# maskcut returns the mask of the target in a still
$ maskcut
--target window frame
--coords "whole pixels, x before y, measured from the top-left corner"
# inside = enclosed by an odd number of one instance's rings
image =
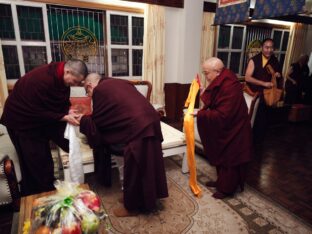
[[[219,40],[220,26],[217,27],[217,31],[216,50],[216,57],[219,51],[220,52],[227,52],[228,54],[227,64],[223,64],[226,66],[224,67],[230,68],[231,53],[235,53],[239,52],[240,54],[240,61],[239,72],[235,74],[237,74],[239,76],[243,75],[242,74],[243,60],[244,58],[245,48],[244,46],[246,42],[246,35],[247,27],[244,25],[231,24],[227,24],[223,26],[227,26],[231,27],[230,35],[229,48],[219,48]],[[241,49],[232,49],[233,35],[235,26],[236,27],[244,28],[243,29],[243,33],[242,44]]]
[[[280,63],[281,59],[281,55],[287,56],[286,55],[286,54],[290,37],[290,31],[289,29],[273,28],[272,27],[271,37],[273,40],[274,32],[278,31],[282,32],[282,35],[280,40],[280,44],[279,48],[275,47],[275,44],[274,47],[274,54]],[[283,43],[285,32],[288,32],[289,36],[288,35],[288,40],[286,48],[286,50],[282,50]],[[285,57],[284,59],[282,68],[284,67]]]
[[[15,40],[11,39],[9,40],[5,39],[1,39],[1,45],[16,46],[19,65],[20,69],[20,73],[21,77],[25,74],[25,67],[23,55],[23,51],[22,46],[46,47],[47,63],[52,62],[49,33],[48,23],[47,12],[46,4],[42,3],[28,2],[9,2],[5,0],[0,0],[0,4],[10,5],[11,7],[12,17],[15,36]],[[20,30],[18,20],[17,10],[17,6],[21,6],[41,8],[42,12],[45,41],[40,41],[22,40],[20,36]],[[6,79],[9,86],[13,86],[18,79]]]
[[[143,57],[144,55],[144,45],[141,46],[137,45],[132,45],[132,17],[140,17],[144,19],[145,21],[144,14],[132,13],[128,12],[112,11],[107,10],[106,12],[107,38],[107,45],[108,67],[108,75],[111,77],[128,80],[142,80],[143,72],[143,58],[142,61],[142,76],[133,76],[133,50],[142,50],[143,52]],[[121,45],[111,44],[111,37],[110,20],[110,16],[113,15],[128,16],[128,45]],[[112,73],[112,59],[111,57],[112,53],[112,49],[127,49],[128,51],[128,58],[129,76],[113,76]]]

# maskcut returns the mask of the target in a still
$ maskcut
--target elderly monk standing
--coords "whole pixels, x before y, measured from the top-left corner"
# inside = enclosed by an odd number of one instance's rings
[[[17,81],[12,91],[5,102],[4,109],[0,122],[7,127],[8,133],[14,145],[19,158],[22,177],[21,186],[22,195],[28,195],[48,191],[54,189],[54,166],[49,143],[51,139],[64,150],[68,152],[68,140],[64,139],[64,132],[67,122],[77,126],[79,123],[77,119],[78,115],[69,112],[70,103],[69,99],[70,95],[70,86],[77,86],[83,81],[87,74],[87,68],[83,61],[77,60],[68,60],[70,61],[52,63],[38,67],[26,74]]]
[[[85,82],[85,87],[89,96],[92,96],[93,106],[93,112],[91,116],[83,116],[80,121],[80,131],[85,134],[91,147],[95,148],[99,145],[105,145],[124,144],[124,170],[123,199],[124,207],[116,208],[114,212],[117,217],[131,216],[136,214],[141,211],[151,211],[156,208],[156,202],[157,198],[163,198],[168,196],[168,192],[161,145],[163,139],[160,126],[160,118],[157,112],[145,97],[137,91],[135,87],[128,81],[116,79],[109,79],[101,80],[98,74],[93,73],[88,76]]]
[[[197,113],[197,125],[201,141],[204,147],[204,151],[210,163],[217,168],[217,180],[207,182],[207,186],[212,187],[216,187],[217,191],[212,195],[219,200],[234,193],[239,185],[243,188],[246,171],[246,165],[251,159],[251,127],[246,103],[243,96],[242,86],[233,72],[225,68],[221,60],[217,58],[210,58],[204,62],[202,67],[208,86],[200,96],[205,106]]]

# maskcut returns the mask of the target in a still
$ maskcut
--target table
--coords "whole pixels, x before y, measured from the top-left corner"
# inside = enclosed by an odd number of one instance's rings
[[[31,216],[32,205],[35,199],[46,196],[52,195],[57,191],[55,190],[53,191],[45,192],[38,194],[31,195],[24,197],[21,198],[20,208],[19,217],[18,228],[18,232],[19,234],[22,233],[23,227],[25,221],[30,220]],[[83,189],[89,189],[89,188],[88,184],[83,184],[79,186]]]
[[[187,151],[185,139],[185,134],[178,130],[163,122],[161,122],[161,128],[164,140],[163,139],[162,145],[163,157],[167,157],[175,155],[182,155],[182,172],[185,173],[189,172],[188,168],[186,151]],[[91,148],[81,139],[79,139],[81,148],[83,167],[84,173],[94,172],[94,163],[93,152]],[[64,173],[64,181],[70,181],[68,153],[64,152],[63,150],[59,148],[59,155],[61,163],[63,167]]]

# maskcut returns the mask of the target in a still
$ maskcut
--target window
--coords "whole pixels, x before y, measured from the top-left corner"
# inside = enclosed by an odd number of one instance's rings
[[[218,35],[216,55],[219,58],[224,62],[225,66],[229,68],[233,71],[240,76],[244,75],[247,65],[248,61],[248,57],[247,52],[250,44],[257,40],[261,41],[266,38],[271,38],[274,40],[275,48],[275,54],[282,65],[283,65],[288,44],[289,36],[289,29],[284,29],[276,28],[265,26],[258,26],[250,25],[246,26],[236,25],[224,25],[218,27]]]
[[[242,64],[244,53],[244,48],[245,34],[246,28],[245,26],[229,25],[225,25],[223,26],[219,26],[218,31],[217,55],[217,57],[221,59],[225,65],[225,66],[229,68],[234,72],[238,74],[242,74]]]
[[[6,75],[9,83],[14,84],[16,80],[27,72],[36,67],[51,61],[51,57],[50,46],[47,23],[47,17],[45,4],[36,3],[20,2],[7,3],[7,1],[0,0],[0,35],[3,53]]]
[[[289,36],[289,30],[273,29],[271,39],[272,37],[274,42],[274,46],[275,52],[274,50],[275,55],[278,59],[279,60],[282,67],[283,67],[286,52],[288,44]]]
[[[48,5],[48,12],[49,30],[51,45],[52,57],[53,61],[65,61],[71,58],[75,58],[83,60],[87,65],[89,72],[96,72],[100,74],[105,74],[105,59],[104,52],[105,48],[104,35],[104,22],[105,12],[101,10],[84,9],[84,8],[67,7]]]
[[[108,39],[107,43],[108,47],[108,71],[109,76],[117,77],[127,79],[140,79],[142,75],[143,42],[144,26],[144,20],[143,15],[130,14],[126,14],[118,12],[107,12],[107,31]]]

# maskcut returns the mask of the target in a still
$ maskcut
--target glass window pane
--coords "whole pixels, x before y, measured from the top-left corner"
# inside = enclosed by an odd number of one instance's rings
[[[142,46],[143,44],[144,25],[144,18],[140,17],[132,17],[132,45],[138,45]]]
[[[132,68],[133,66],[133,76],[142,76],[142,62],[143,54],[143,50],[133,50],[133,60],[132,58],[133,63]]]
[[[234,27],[232,42],[232,49],[241,49],[242,47],[243,38],[244,28],[242,27]]]
[[[0,38],[3,39],[15,39],[15,36],[13,22],[11,8],[11,6],[9,5],[4,4],[0,4]]]
[[[239,52],[232,52],[230,56],[231,57],[230,60],[230,71],[231,69],[234,73],[238,74],[239,72],[240,61],[241,53]]]
[[[47,63],[46,47],[28,46],[23,46],[22,48],[24,61],[25,69],[26,74],[28,72],[34,68]]]
[[[129,52],[128,49],[112,49],[112,75],[115,76],[129,76],[129,67],[128,56]]]
[[[284,32],[283,42],[282,45],[282,49],[280,50],[285,51],[287,50],[288,41],[289,37],[289,32]]]
[[[111,38],[111,44],[126,45],[128,45],[128,16],[114,15],[110,15],[110,20]]]
[[[217,55],[218,58],[222,60],[225,66],[227,67],[228,58],[228,54],[230,53],[226,52],[218,52]]]
[[[22,40],[30,40],[41,41],[45,41],[43,22],[42,9],[37,7],[36,7],[17,6],[18,21],[19,23],[20,31],[20,35]]]
[[[229,48],[230,37],[231,27],[229,26],[220,26],[219,31],[218,48]]]
[[[7,79],[18,79],[20,76],[20,72],[18,58],[17,50],[16,46],[9,46],[3,45],[2,48],[3,52],[3,56],[5,69]]]
[[[274,44],[274,48],[277,50],[281,49],[280,48],[281,43],[282,31],[274,31],[273,38]]]

